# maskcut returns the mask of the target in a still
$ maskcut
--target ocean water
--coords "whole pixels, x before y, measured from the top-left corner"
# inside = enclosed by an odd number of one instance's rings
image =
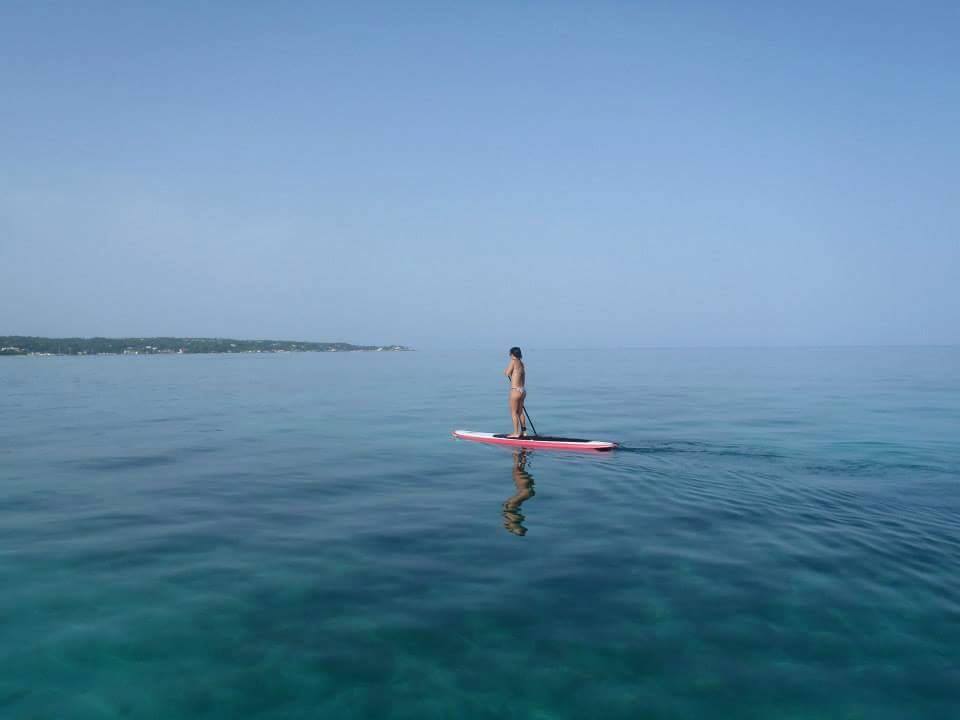
[[[956,348],[859,349],[528,351],[529,412],[539,431],[620,440],[624,449],[604,455],[514,451],[452,440],[451,429],[507,430],[505,358],[501,353],[311,354],[0,359],[0,717],[13,719],[342,718],[623,718],[946,719],[960,716],[960,349]]]

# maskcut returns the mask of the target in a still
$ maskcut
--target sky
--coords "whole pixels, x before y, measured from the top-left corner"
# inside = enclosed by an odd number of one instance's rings
[[[0,334],[59,336],[204,336],[409,344],[418,348],[833,345],[960,344],[960,2],[603,2],[50,2],[7,0],[0,4]]]

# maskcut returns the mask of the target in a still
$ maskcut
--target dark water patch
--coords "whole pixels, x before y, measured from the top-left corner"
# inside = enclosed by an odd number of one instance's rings
[[[152,455],[124,455],[104,456],[81,460],[68,460],[64,463],[79,470],[97,472],[112,472],[128,470],[137,470],[176,463],[177,459],[173,454],[154,454]]]
[[[171,423],[180,423],[185,425],[192,426],[196,421],[196,417],[191,415],[164,415],[157,417],[148,417],[140,420],[140,424],[151,425],[159,425]]]
[[[628,454],[695,454],[719,457],[752,458],[761,459],[781,459],[786,457],[779,453],[764,449],[733,446],[726,446],[690,441],[669,441],[653,444],[625,441],[620,446],[616,452]]]
[[[960,480],[960,468],[952,467],[946,464],[937,464],[917,462],[892,462],[874,459],[870,460],[838,460],[828,463],[813,463],[801,465],[803,469],[816,474],[823,474],[847,477],[879,476],[891,474],[902,475],[906,473],[956,474]]]

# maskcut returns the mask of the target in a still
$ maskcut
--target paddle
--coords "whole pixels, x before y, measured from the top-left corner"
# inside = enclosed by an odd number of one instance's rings
[[[524,405],[523,412],[526,418],[534,432],[535,437],[539,435],[532,420],[529,415]]]

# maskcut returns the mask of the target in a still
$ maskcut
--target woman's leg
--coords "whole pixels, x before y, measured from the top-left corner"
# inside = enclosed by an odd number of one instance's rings
[[[513,428],[513,436],[519,436],[520,432],[520,418],[519,413],[521,412],[522,394],[515,391],[514,389],[510,391],[509,403]]]

